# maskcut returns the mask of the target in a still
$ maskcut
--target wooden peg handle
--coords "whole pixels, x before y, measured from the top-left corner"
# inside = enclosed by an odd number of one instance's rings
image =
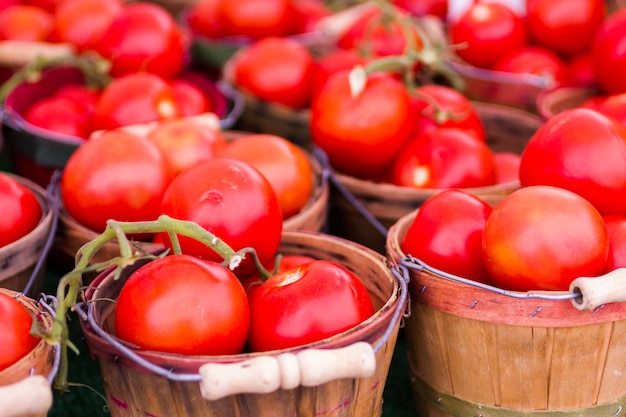
[[[307,386],[316,386],[339,378],[355,378],[368,377],[374,374],[376,367],[376,359],[372,346],[366,342],[358,342],[346,347],[335,349],[309,349],[294,353],[286,353],[275,356],[258,356],[245,361],[233,363],[208,363],[201,366],[199,372],[201,376],[200,388],[203,397],[208,400],[216,400],[230,395],[246,393],[268,393],[280,389],[291,389],[300,385]]]
[[[52,405],[53,397],[51,388],[46,378],[41,375],[33,375],[13,384],[0,387],[0,417],[21,417],[35,415],[46,415]]]
[[[580,277],[572,281],[569,288],[570,292],[580,292],[580,297],[572,299],[572,304],[578,309],[582,311],[591,311],[604,304],[626,301],[626,268],[618,268],[604,275],[597,277]]]
[[[4,66],[10,66],[17,67],[28,64],[38,57],[42,57],[52,59],[57,59],[70,57],[76,54],[76,48],[72,45],[68,43],[59,43],[13,40],[4,40],[0,42],[0,64]]]

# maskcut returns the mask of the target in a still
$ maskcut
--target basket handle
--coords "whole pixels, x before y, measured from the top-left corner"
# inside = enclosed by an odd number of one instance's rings
[[[569,288],[570,292],[576,293],[580,293],[580,296],[571,300],[572,304],[578,309],[582,311],[594,310],[604,304],[626,301],[626,268],[618,268],[601,276],[595,277],[579,277],[572,281]]]
[[[41,375],[32,375],[10,385],[0,387],[0,417],[22,417],[34,415],[46,415],[52,405],[53,399],[52,391],[47,379]]]
[[[207,363],[200,367],[199,372],[202,378],[200,384],[202,396],[208,400],[216,400],[233,394],[248,393],[268,393],[280,389],[292,389],[300,385],[305,386],[316,386],[339,378],[361,378],[370,377],[374,374],[376,367],[376,360],[374,350],[368,342],[358,342],[345,347],[334,349],[308,349],[293,353],[285,353],[275,356],[260,356],[236,363]]]

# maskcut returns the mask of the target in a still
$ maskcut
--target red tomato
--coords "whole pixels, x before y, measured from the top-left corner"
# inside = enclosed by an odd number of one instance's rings
[[[536,44],[545,47],[561,55],[570,56],[583,52],[589,49],[595,35],[605,16],[605,1],[599,0],[527,0],[527,19],[528,30],[531,40]]]
[[[530,74],[545,77],[549,79],[555,84],[560,84],[566,80],[567,70],[564,62],[560,57],[550,50],[546,48],[537,46],[524,46],[504,54],[493,64],[492,70],[520,74]]]
[[[281,37],[298,32],[299,16],[292,0],[238,0],[236,1],[221,1],[218,10],[220,21],[221,36],[245,36],[258,39],[268,37]]]
[[[194,82],[183,79],[170,80],[170,85],[172,89],[180,115],[183,116],[192,116],[213,111],[213,105],[210,99],[200,87],[196,84]]]
[[[60,189],[63,205],[70,216],[83,225],[96,232],[104,231],[108,218],[120,221],[139,221],[156,219],[160,213],[162,196],[171,178],[164,159],[157,147],[145,138],[118,130],[112,130],[84,143],[70,156],[63,171]]]
[[[31,327],[33,323],[33,319],[26,308],[10,295],[4,292],[0,292],[0,319],[0,372],[9,367],[24,357],[36,347],[40,340],[30,334]]]
[[[496,184],[502,184],[519,181],[519,167],[521,163],[521,156],[511,152],[501,151],[493,153],[496,170]]]
[[[493,210],[486,223],[483,238],[483,246],[485,263],[493,282],[501,288],[520,291],[537,290],[567,290],[572,280],[581,276],[596,276],[603,272],[608,256],[608,235],[602,216],[588,201],[577,194],[562,188],[542,185],[520,188],[504,198]]]
[[[315,260],[314,258],[304,255],[281,255],[276,257],[272,263],[265,268],[274,275],[307,263]],[[258,271],[254,271],[254,272],[241,279],[244,288],[249,298],[251,293],[257,289],[263,283],[263,279]]]
[[[472,136],[464,131],[457,129],[442,128],[416,137],[408,143],[396,159],[391,169],[393,183],[397,185],[418,188],[466,188],[487,186],[495,184],[495,163],[492,152],[485,142],[479,142]]]
[[[358,65],[363,65],[367,62],[356,49],[334,49],[315,59],[312,78],[313,90],[313,96],[316,96],[330,76],[342,70],[350,70]]]
[[[218,129],[209,127],[185,118],[162,120],[146,136],[161,152],[173,176],[202,163],[212,159],[218,154],[219,150],[227,146],[226,138]]]
[[[492,208],[485,202],[476,196],[460,190],[444,190],[428,198],[420,207],[401,242],[402,251],[419,259],[432,267],[454,275],[484,283],[489,283],[490,279],[483,261],[482,252],[482,239],[484,227]]]
[[[626,78],[622,76],[626,71],[626,9],[622,8],[607,16],[598,30],[592,44],[592,53],[594,68],[594,72],[597,85],[607,93],[617,93],[626,92]]]
[[[27,110],[24,115],[24,119],[29,123],[35,126],[55,132],[77,137],[83,139],[87,139],[91,133],[92,129],[90,116],[86,112],[83,107],[68,98],[54,96],[41,99],[33,103]]]
[[[109,75],[116,77],[141,71],[153,73],[163,77],[175,77],[183,68],[186,62],[186,52],[187,46],[182,31],[174,17],[164,8],[156,4],[143,1],[127,3],[114,17],[107,29],[94,47],[95,51],[105,58],[110,60],[112,64]]]
[[[626,267],[626,216],[618,215],[606,215],[604,219],[608,234],[609,244],[609,251],[606,266],[604,272],[606,273],[618,268]]]
[[[366,178],[379,175],[389,166],[405,144],[410,140],[414,130],[412,112],[411,97],[403,84],[392,75],[379,73],[369,77],[364,89],[356,97],[350,92],[349,71],[340,71],[331,76],[313,101],[311,107],[310,125],[313,142],[327,153],[331,165],[338,170],[355,177]]]
[[[180,116],[180,110],[173,89],[167,81],[155,74],[144,72],[137,72],[113,79],[104,89],[98,101],[94,118],[94,126],[95,130],[104,129],[110,129],[140,123],[150,122]]]
[[[184,13],[184,20],[193,34],[210,38],[217,38],[221,36],[220,27],[221,20],[219,14],[219,9],[222,2],[221,0],[200,0],[189,4],[189,5]]]
[[[82,108],[82,111],[91,118],[95,115],[97,105],[100,95],[100,90],[86,85],[74,84],[65,84],[67,85],[60,86],[54,94],[55,97],[60,97],[69,99]]]
[[[496,2],[476,2],[471,6],[456,20],[450,23],[449,32],[450,42],[455,45],[464,46],[456,50],[457,55],[469,64],[483,68],[489,68],[504,54],[525,45],[527,41],[527,32],[525,24],[521,17],[504,4]]]
[[[480,141],[486,141],[486,132],[482,121],[476,109],[470,100],[460,92],[450,87],[436,84],[428,84],[416,87],[413,97],[414,107],[419,116],[416,122],[417,126],[417,132],[426,133],[441,128],[456,128],[464,130],[473,135]]]
[[[293,4],[296,10],[298,17],[298,26],[295,32],[298,33],[308,33],[318,30],[318,23],[323,19],[332,15],[333,11],[324,0],[294,0]]]
[[[356,275],[341,265],[325,260],[316,260],[272,276],[250,295],[250,312],[251,318],[248,342],[252,351],[266,351],[289,348],[315,342],[340,333],[356,326],[374,314],[374,308],[366,288]]]
[[[581,106],[587,106],[615,119],[626,126],[626,92],[623,93],[620,93],[604,95],[592,97],[583,102]]]
[[[53,16],[49,12],[37,7],[28,5],[18,4],[0,10],[0,40],[40,41],[46,41],[53,29]]]
[[[420,17],[429,15],[438,17],[443,20],[446,19],[448,12],[448,0],[393,0],[392,3],[401,8],[406,10],[413,15]]]
[[[549,119],[529,140],[522,154],[520,166],[520,182],[523,187],[531,185],[551,185],[564,188],[577,193],[587,199],[603,214],[626,214],[626,200],[624,192],[626,188],[626,165],[623,160],[626,153],[626,127],[615,120],[593,110],[584,108],[573,108],[559,113]]]
[[[587,87],[595,86],[595,77],[593,67],[593,59],[590,52],[586,52],[571,57],[565,62],[566,66],[566,71],[565,84],[576,86]]]
[[[35,194],[32,190],[5,173],[0,173],[0,207],[2,207],[2,216],[0,216],[0,247],[3,247],[16,241],[34,230],[39,223],[43,214],[41,206]]]
[[[283,137],[266,134],[252,134],[240,137],[232,141],[218,152],[218,156],[237,159],[248,163],[260,171],[272,186],[281,207],[283,218],[286,219],[300,212],[312,196],[314,176],[311,165],[305,151]]]
[[[232,62],[233,70],[233,81],[238,87],[262,100],[287,106],[297,109],[305,108],[309,105],[312,93],[313,59],[307,48],[301,44],[289,38],[270,37],[258,41],[241,49]]]
[[[276,254],[281,238],[283,221],[278,200],[270,184],[260,172],[245,162],[227,158],[216,158],[187,170],[176,177],[168,187],[163,198],[161,208],[161,212],[177,219],[193,221],[220,238],[234,250],[249,248],[255,249],[262,264],[266,264]],[[197,256],[220,263],[223,259],[208,246],[181,235],[180,242],[183,253]],[[239,276],[244,276],[255,268],[249,256],[234,272]],[[166,243],[170,240],[164,237]]]
[[[91,50],[101,38],[115,17],[122,10],[122,3],[117,0],[62,0],[55,9],[54,15],[54,35],[56,40],[60,42],[67,42],[74,45],[81,51]]]
[[[237,354],[243,351],[249,327],[249,308],[245,291],[236,276],[229,270],[220,264],[185,255],[174,255],[151,261],[134,272],[123,285],[116,304],[115,319],[115,330],[117,336],[141,349],[187,355],[216,355]]]

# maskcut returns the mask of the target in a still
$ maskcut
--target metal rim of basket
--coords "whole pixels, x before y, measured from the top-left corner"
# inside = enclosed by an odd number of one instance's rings
[[[202,376],[198,373],[179,373],[155,364],[143,358],[131,348],[126,346],[113,336],[104,330],[95,320],[93,316],[94,304],[90,302],[80,302],[76,304],[76,312],[82,320],[87,322],[95,333],[109,343],[122,354],[147,370],[159,376],[164,377],[170,380],[180,382],[198,382],[202,381]],[[372,346],[374,353],[377,353],[389,339],[394,331],[396,325],[404,314],[408,297],[408,274],[398,274],[393,271],[392,276],[399,282],[399,294],[396,308],[386,329],[381,338]]]
[[[60,367],[61,357],[61,347],[60,343],[53,345],[52,348],[54,353],[54,357],[52,367],[50,372],[48,376],[46,377],[49,385],[52,386],[57,374]],[[57,301],[56,297],[51,295],[47,295],[42,293],[39,298],[38,302],[54,319],[56,311]],[[32,373],[35,370],[31,370]]]

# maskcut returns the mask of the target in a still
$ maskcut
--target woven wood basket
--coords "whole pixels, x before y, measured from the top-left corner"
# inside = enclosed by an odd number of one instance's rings
[[[45,417],[52,404],[52,396],[50,381],[56,375],[54,366],[57,362],[55,358],[56,347],[48,343],[42,339],[31,352],[14,364],[0,372],[0,399],[4,399],[0,405],[0,415],[22,417]],[[52,328],[54,318],[53,314],[32,298],[26,297],[22,293],[6,289],[0,287],[0,291],[13,297],[25,307],[44,329],[48,330]],[[6,399],[10,400],[11,404],[7,407]]]
[[[253,417],[274,416],[380,416],[382,411],[382,395],[395,345],[399,326],[399,319],[405,307],[406,289],[404,282],[393,276],[383,256],[354,243],[317,232],[284,232],[280,252],[284,254],[303,255],[335,261],[355,272],[368,289],[376,311],[372,317],[353,329],[314,344],[286,350],[225,356],[186,356],[134,350],[141,358],[168,371],[194,375],[208,364],[213,371],[227,365],[229,370],[223,377],[244,382],[238,389],[228,390],[220,395],[203,396],[197,379],[184,381],[175,380],[173,375],[161,376],[151,370],[147,371],[110,341],[95,332],[94,324],[111,333],[115,304],[103,300],[116,298],[128,274],[123,274],[119,280],[114,280],[111,273],[101,274],[93,283],[94,287],[86,292],[85,299],[94,310],[85,313],[80,305],[82,329],[91,353],[98,358],[112,417],[153,415],[173,417],[182,416],[222,417],[227,416]],[[262,362],[274,363],[289,354],[300,355],[321,353],[328,355],[312,366],[314,371],[325,368],[326,359],[340,368],[361,355],[334,356],[345,349],[352,353],[354,347],[372,348],[375,365],[373,372],[356,376],[349,373],[311,384],[302,383],[283,388],[268,383],[270,389],[256,390],[260,377],[246,374]],[[274,380],[274,373],[264,374],[265,380]],[[301,366],[302,382],[308,372]]]
[[[543,91],[537,98],[537,108],[538,114],[546,120],[562,111],[573,108],[581,104],[587,99],[595,95],[600,94],[599,90],[589,87],[559,87]]]
[[[626,399],[626,303],[606,304],[592,311],[581,311],[574,306],[566,291],[537,293],[564,299],[531,298],[529,293],[499,293],[445,277],[427,269],[409,267],[408,272],[411,316],[406,320],[405,332],[413,393],[421,417],[503,416],[508,417],[534,416],[551,417],[605,416],[622,415]],[[416,211],[403,217],[390,229],[387,242],[387,256],[394,265],[407,265],[400,244],[415,216]]]
[[[385,253],[385,242],[386,230],[400,218],[419,207],[428,198],[442,189],[419,189],[363,180],[339,173],[333,173],[334,177],[339,184],[359,204],[381,224],[385,230],[380,231],[373,227],[370,220],[363,216],[356,208],[354,203],[342,193],[332,188],[328,221],[330,232],[370,247],[381,253]],[[489,147],[495,151],[508,151],[521,154],[527,142],[543,122],[539,117],[519,109],[493,104],[474,102],[476,107],[485,126]],[[492,205],[519,187],[519,181],[509,183],[475,188],[465,190],[480,197]]]
[[[41,290],[45,273],[45,267],[49,248],[48,241],[56,231],[56,220],[57,214],[48,197],[47,191],[32,181],[17,175],[5,173],[33,191],[38,199],[42,210],[42,216],[35,229],[15,242],[0,248],[0,287],[22,292],[27,292],[27,295],[38,294]]]

